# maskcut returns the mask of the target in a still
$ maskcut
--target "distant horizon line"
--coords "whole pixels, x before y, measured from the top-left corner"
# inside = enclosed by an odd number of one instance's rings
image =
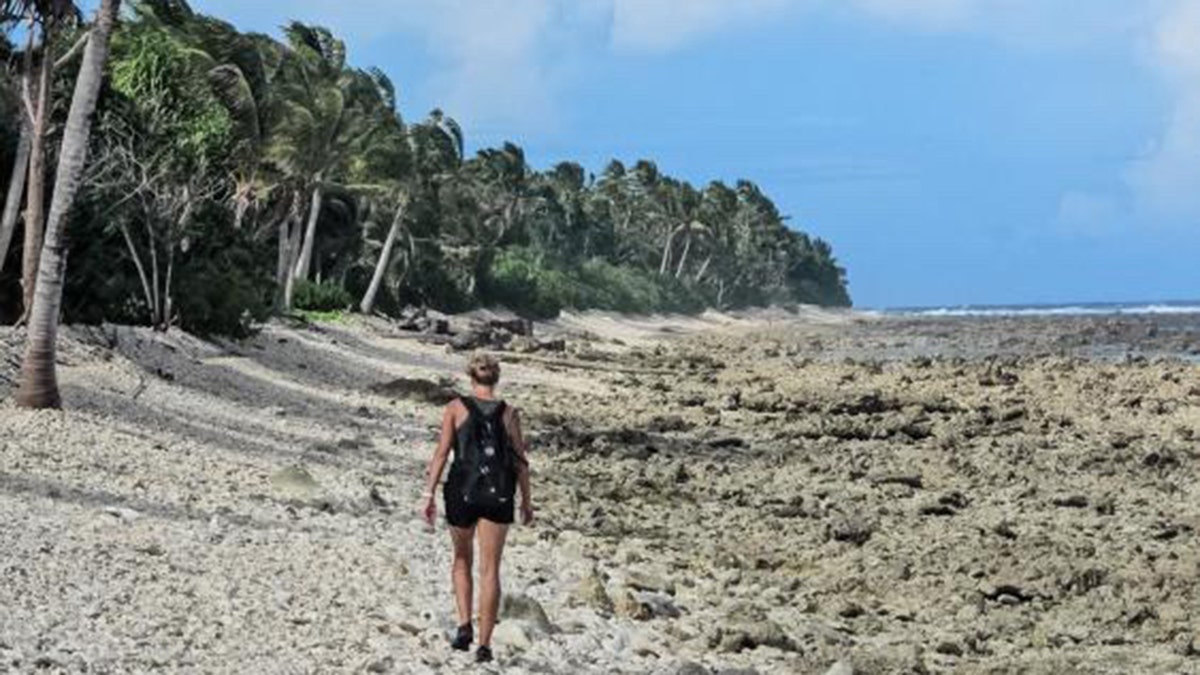
[[[1200,313],[1200,298],[1189,299],[1115,301],[1080,301],[1012,303],[953,303],[880,307],[855,307],[859,310],[898,314],[942,313],[950,315],[956,313],[990,313],[994,314],[1015,313],[1042,313],[1051,312],[1063,314],[1080,313]]]

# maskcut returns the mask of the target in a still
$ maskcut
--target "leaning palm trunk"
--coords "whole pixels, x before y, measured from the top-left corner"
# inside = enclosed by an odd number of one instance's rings
[[[674,242],[675,233],[671,232],[668,236],[665,244],[662,253],[659,271],[659,275],[662,276],[666,274],[671,260],[671,249]]]
[[[23,114],[20,135],[2,217],[0,217],[0,271],[3,270],[5,262],[21,209],[31,151],[32,128]]]
[[[391,258],[392,251],[397,237],[400,231],[405,210],[402,206],[396,211],[373,275],[372,279],[359,308],[363,314],[370,314],[372,310]]]
[[[294,272],[297,266],[299,254],[301,247],[301,237],[302,231],[300,222],[298,218],[293,220],[288,242],[288,260],[286,280],[284,288],[284,307],[286,311],[292,309],[297,277]]]
[[[685,241],[685,245],[680,258],[675,274],[675,278],[680,278],[685,268],[692,243],[692,237],[691,232],[689,229]]]
[[[277,227],[278,232],[275,305],[275,311],[279,311],[285,308],[285,290],[290,273],[289,263],[291,259],[290,252],[290,242],[291,216],[289,215],[282,219]]]
[[[702,281],[707,271],[712,260],[712,254],[708,254],[710,255],[705,259],[695,277],[694,281],[698,283]]]
[[[38,76],[37,100],[33,108],[34,118],[32,124],[31,153],[29,158],[22,274],[22,281],[24,293],[24,316],[28,318],[32,307],[38,274],[45,221],[45,148],[51,110],[53,60],[49,45],[50,34],[44,35],[43,54]]]
[[[665,276],[670,268],[672,260],[672,251],[676,237],[682,230],[685,225],[680,225],[670,231],[667,237],[662,254],[659,271],[659,276]]]
[[[323,193],[320,184],[321,176],[317,177],[318,185],[313,189],[308,220],[304,235],[303,244],[296,267],[295,278],[302,280],[309,277],[317,226],[323,199]]]
[[[120,0],[101,0],[76,82],[60,152],[55,185],[43,244],[36,289],[28,326],[28,334],[17,401],[20,406],[38,408],[61,407],[61,398],[57,384],[55,365],[56,355],[56,339],[66,265],[65,230],[67,219],[80,184],[87,157],[92,117],[95,113],[109,50],[109,40],[119,12]]]

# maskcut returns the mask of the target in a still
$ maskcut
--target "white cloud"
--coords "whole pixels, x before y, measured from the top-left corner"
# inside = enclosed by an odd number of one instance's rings
[[[1129,167],[1124,177],[1128,193],[1108,195],[1065,194],[1058,219],[1074,228],[1087,219],[1104,220],[1114,208],[1162,219],[1200,218],[1200,0],[354,0],[292,0],[288,3],[247,3],[242,0],[194,0],[200,9],[253,21],[262,30],[294,17],[332,27],[354,46],[388,39],[421,41],[438,64],[422,88],[469,129],[501,130],[518,136],[544,135],[555,128],[564,86],[586,75],[586,61],[608,51],[664,53],[683,48],[731,30],[746,30],[770,21],[801,21],[808,12],[823,12],[862,21],[882,22],[904,31],[969,34],[1026,49],[1076,49],[1102,41],[1128,45],[1131,57],[1143,48],[1148,67],[1160,73],[1170,92],[1172,107],[1160,135],[1149,143],[1147,154]]]
[[[1164,15],[1155,34],[1153,55],[1156,65],[1173,92],[1174,106],[1162,135],[1154,141],[1149,152],[1130,167],[1126,179],[1134,194],[1137,208],[1151,217],[1168,221],[1200,221],[1200,0],[1178,0],[1172,10]]]
[[[566,33],[577,39],[607,19],[597,12],[597,0],[566,4],[553,0],[291,0],[286,7],[249,4],[233,0],[196,0],[197,9],[236,18],[263,31],[293,18],[326,26],[348,42],[352,61],[365,46],[395,39],[423,44],[435,63],[425,82],[418,83],[431,99],[471,130],[500,129],[519,135],[551,129],[557,119],[556,94],[574,45],[560,38]],[[401,82],[401,105],[404,101],[405,83]],[[406,108],[408,115],[424,113]]]
[[[664,51],[680,47],[692,41],[739,25],[743,26],[802,3],[792,0],[607,0],[612,6],[612,43],[616,48]]]
[[[520,2],[509,0],[442,0],[439,10],[426,17],[425,34],[431,50],[445,61],[444,69],[434,76],[430,86],[443,106],[467,124],[468,128],[500,124],[524,129],[549,125],[556,118],[554,91],[557,85],[553,59],[546,58],[544,36],[553,29],[556,17],[552,0],[527,0]]]

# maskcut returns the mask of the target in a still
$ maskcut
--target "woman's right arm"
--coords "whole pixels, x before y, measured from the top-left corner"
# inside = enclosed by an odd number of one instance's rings
[[[435,451],[428,465],[426,486],[423,496],[423,515],[431,525],[436,518],[436,491],[439,484],[447,462],[455,431],[455,416],[452,403],[444,409],[439,439]]]

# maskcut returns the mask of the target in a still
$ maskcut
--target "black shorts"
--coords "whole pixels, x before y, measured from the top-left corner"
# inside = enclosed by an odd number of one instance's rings
[[[512,500],[505,506],[494,508],[486,508],[479,505],[465,502],[460,487],[452,475],[447,481],[443,490],[446,520],[452,526],[462,528],[472,527],[481,519],[487,520],[493,523],[508,525],[514,522],[515,509]]]

